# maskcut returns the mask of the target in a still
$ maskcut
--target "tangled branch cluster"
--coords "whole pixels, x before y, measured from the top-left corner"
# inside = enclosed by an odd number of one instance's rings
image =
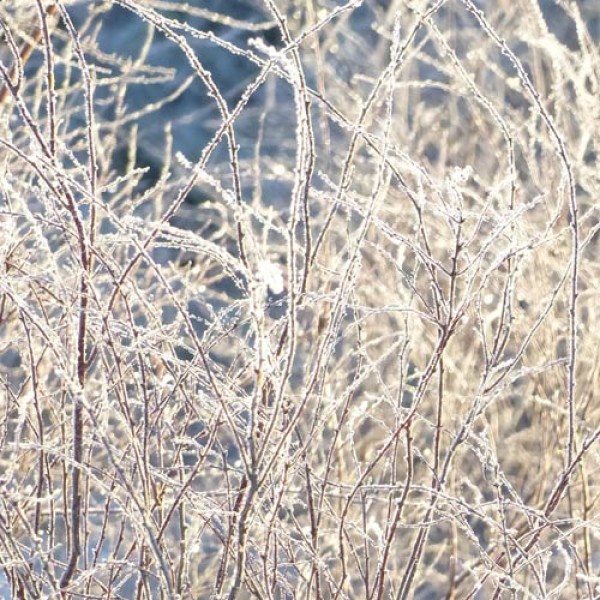
[[[228,598],[343,600],[597,598],[600,593],[599,485],[600,387],[599,217],[600,69],[597,2],[445,0],[258,0],[194,5],[165,0],[5,0],[0,6],[0,595],[7,598]],[[127,50],[116,51],[105,31],[120,19],[136,28]],[[172,107],[180,101],[193,108],[174,121]],[[159,59],[167,51],[177,56],[176,65]]]

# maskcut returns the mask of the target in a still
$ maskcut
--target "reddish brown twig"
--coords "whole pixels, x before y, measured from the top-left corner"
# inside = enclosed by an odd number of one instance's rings
[[[10,79],[5,82],[0,89],[0,106],[5,103],[11,93],[11,87],[15,92],[18,88],[20,83],[14,84],[12,83],[27,63],[33,52],[43,38],[43,27],[40,26],[35,29],[29,41],[23,44],[21,48],[14,64],[11,70]],[[58,13],[58,6],[52,2],[46,9],[46,17],[52,17]]]

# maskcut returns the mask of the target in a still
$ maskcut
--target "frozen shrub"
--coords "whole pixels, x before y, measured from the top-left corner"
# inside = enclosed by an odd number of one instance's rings
[[[596,2],[429,0],[174,2],[168,0],[6,1],[0,4],[0,538],[1,594],[8,598],[299,598],[368,600],[422,598],[598,598],[598,462],[600,361],[598,276],[599,10]]]

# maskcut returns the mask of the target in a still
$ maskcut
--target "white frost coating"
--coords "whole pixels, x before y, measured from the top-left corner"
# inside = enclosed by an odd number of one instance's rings
[[[268,260],[261,260],[258,264],[258,279],[265,285],[275,294],[281,294],[284,290],[284,278],[281,266]]]
[[[451,182],[455,185],[465,185],[471,177],[473,173],[472,167],[467,165],[465,168],[456,167],[452,170],[450,174],[450,178]]]

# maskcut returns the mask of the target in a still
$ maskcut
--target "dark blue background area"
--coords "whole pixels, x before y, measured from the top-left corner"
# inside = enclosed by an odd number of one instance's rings
[[[157,112],[142,118],[139,122],[139,158],[153,168],[155,162],[159,162],[164,143],[164,126],[171,121],[175,151],[181,151],[191,161],[196,160],[202,149],[218,126],[219,117],[214,100],[208,97],[203,83],[197,78],[184,93]],[[234,55],[211,42],[199,40],[184,34],[203,66],[210,72],[215,83],[232,109],[245,88],[258,72],[258,67],[245,57]],[[126,97],[126,103],[129,110],[135,111],[174,92],[193,72],[181,49],[157,30],[146,63],[150,65],[167,67],[177,71],[173,81],[152,85],[130,85]],[[140,17],[119,6],[114,6],[104,16],[98,40],[101,51],[123,57],[136,58],[147,36],[148,26]],[[261,37],[268,45],[281,46],[281,40],[277,27],[256,31],[245,31],[196,17],[188,17],[182,12],[175,10],[164,15],[181,21],[187,18],[188,25],[202,31],[210,31],[242,48],[246,48],[250,38]],[[193,0],[187,4],[253,23],[261,23],[269,20],[270,16],[259,0]],[[577,49],[577,37],[574,23],[554,0],[544,0],[541,4],[548,29],[563,43],[572,49]],[[367,1],[355,11],[350,20],[351,25],[360,30],[364,42],[376,44],[372,23],[373,12],[366,8],[379,4],[382,8],[389,4],[388,0]],[[596,41],[600,41],[600,12],[597,5],[598,0],[582,0],[579,4],[591,35]],[[74,22],[79,25],[84,22],[89,6],[87,2],[72,7],[71,12]],[[495,0],[483,0],[477,3],[485,10]],[[260,91],[248,107],[261,104]],[[427,77],[436,80],[436,73],[427,73]],[[243,118],[238,126],[244,128]]]
[[[164,139],[164,126],[171,122],[175,151],[181,151],[191,162],[198,158],[202,149],[217,128],[220,120],[215,101],[207,96],[207,88],[197,75],[188,89],[180,96],[156,112],[139,119],[139,148],[150,163],[161,155]],[[231,111],[246,86],[258,72],[257,66],[244,57],[235,55],[211,42],[197,39],[179,30],[186,40],[226,100]],[[172,81],[156,84],[134,84],[129,86],[125,100],[129,110],[136,111],[173,93],[194,72],[184,52],[161,32],[156,29],[149,54],[145,61],[148,65],[173,69],[176,74]],[[123,57],[137,58],[148,34],[148,25],[140,17],[121,7],[115,5],[103,18],[103,24],[98,37],[98,44],[101,51]],[[211,31],[216,35],[241,47],[246,47],[249,38],[262,37],[268,44],[277,44],[280,38],[276,28],[260,31],[243,31],[196,17],[186,19],[188,24],[199,31]],[[243,2],[229,0],[225,2],[197,2],[196,6],[252,22],[266,22],[267,14]],[[85,18],[85,4],[73,9],[73,21],[82,23]],[[165,15],[183,22],[186,15],[176,10]]]

